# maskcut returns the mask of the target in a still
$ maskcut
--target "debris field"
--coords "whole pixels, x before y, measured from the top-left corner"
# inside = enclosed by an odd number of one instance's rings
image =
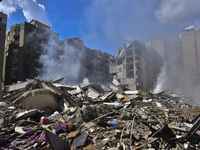
[[[8,149],[21,150],[30,149],[47,150],[51,149],[56,150],[77,150],[81,149],[86,150],[140,150],[144,149],[148,150],[183,149],[195,150],[200,149],[200,110],[199,106],[191,106],[192,99],[181,94],[178,94],[172,91],[165,91],[157,94],[141,91],[132,91],[123,89],[117,84],[113,84],[110,87],[95,83],[89,83],[86,79],[82,84],[75,86],[68,86],[60,84],[60,80],[53,82],[48,82],[34,79],[28,82],[24,82],[4,87],[4,101],[0,103],[0,149]]]

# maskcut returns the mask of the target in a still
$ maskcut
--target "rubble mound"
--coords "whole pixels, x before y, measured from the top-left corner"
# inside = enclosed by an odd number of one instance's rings
[[[192,99],[181,94],[174,93],[173,91],[166,91],[156,94],[140,91],[124,91],[119,88],[118,90],[95,83],[87,83],[87,85],[79,85],[72,87],[51,82],[46,82],[35,79],[31,81],[4,87],[4,102],[0,102],[0,149],[36,149],[44,150],[48,149],[59,150],[76,149],[93,150],[97,149],[102,150],[126,150],[155,149],[200,149],[200,108],[191,105]]]

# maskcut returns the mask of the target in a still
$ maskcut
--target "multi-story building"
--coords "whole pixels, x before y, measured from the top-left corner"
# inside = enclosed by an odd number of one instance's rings
[[[105,52],[98,50],[91,49],[88,54],[86,62],[88,61],[89,63],[87,67],[88,68],[87,75],[88,79],[92,82],[106,83],[110,82],[111,78],[109,71],[109,61],[111,57],[111,55]]]
[[[59,35],[53,32],[49,26],[43,24],[36,20],[33,20],[29,22],[24,22],[20,24],[15,24],[7,31],[6,38],[5,58],[4,71],[4,81],[5,85],[15,83],[18,81],[23,81],[37,77],[46,73],[44,63],[41,56],[50,55],[54,54],[50,58],[56,60],[61,58],[60,56],[64,57],[64,62],[67,69],[65,76],[66,83],[71,84],[77,84],[83,81],[86,76],[91,82],[106,82],[110,79],[109,75],[109,57],[112,55],[96,50],[92,50],[85,46],[83,41],[78,38],[72,38],[65,40],[59,41]],[[57,61],[62,61],[61,59]]]
[[[61,41],[60,42],[60,50],[59,54],[61,55],[65,55],[67,62],[71,66],[67,65],[65,66],[69,68],[69,72],[70,73],[66,74],[66,81],[69,84],[81,83],[86,76],[88,78],[90,82],[96,82],[105,83],[110,81],[109,66],[109,59],[111,55],[107,53],[97,50],[92,50],[85,45],[83,41],[78,38],[74,37],[69,39]],[[74,72],[74,75],[70,75],[73,74]]]
[[[146,49],[147,48],[153,49],[163,58],[161,59],[165,59],[165,54],[166,56],[165,51],[165,40],[163,39],[156,39],[158,40],[153,40],[145,42]]]
[[[3,97],[2,94],[2,72],[3,68],[4,54],[5,41],[6,29],[7,19],[7,15],[1,12],[0,13],[0,99],[1,101]]]
[[[113,77],[118,80],[121,85],[127,87],[132,90],[144,90],[148,91],[153,89],[156,83],[157,76],[160,72],[160,67],[161,69],[163,59],[162,58],[153,48],[146,48],[144,43],[141,41],[133,40],[128,43],[123,49],[121,48],[117,50],[117,56],[112,57],[110,60],[110,72]]]
[[[182,41],[183,62],[183,67],[184,71],[185,79],[188,79],[185,81],[187,86],[188,82],[189,84],[196,85],[200,84],[200,29],[190,28],[188,28],[184,30],[181,35]]]
[[[59,35],[56,34],[51,31],[50,27],[41,23],[36,20],[33,20],[28,23],[29,22],[24,22],[20,24],[15,24],[12,26],[10,28],[7,32],[6,37],[6,44],[5,53],[6,61],[4,67],[5,67],[4,72],[4,80],[5,84],[8,84],[15,83],[18,81],[24,81],[27,79],[31,79],[37,76],[41,70],[38,68],[41,68],[41,64],[39,62],[40,55],[45,52],[46,47],[44,47],[48,45],[49,39],[50,37],[54,39],[55,39],[55,41],[59,42]]]
[[[87,72],[87,68],[89,64],[89,60],[87,59],[89,48],[83,43],[85,42],[81,40],[78,38],[74,37],[72,38],[60,41],[59,55],[64,57],[65,61],[64,59],[63,63],[66,63],[65,68],[66,66],[65,70],[67,70],[65,76],[65,83],[70,84],[77,84],[83,81],[83,80],[86,76]]]

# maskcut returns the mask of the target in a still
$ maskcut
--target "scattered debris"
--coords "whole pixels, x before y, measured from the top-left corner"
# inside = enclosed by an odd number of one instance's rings
[[[58,84],[64,79],[60,79],[52,82],[46,82],[35,79],[28,82],[18,84],[4,87],[4,97],[5,101],[0,103],[0,145],[1,149],[57,149],[61,150],[74,149],[94,150],[99,149],[120,150],[133,149],[131,150],[150,149],[200,149],[200,107],[190,105],[191,98],[168,91],[156,94],[152,94],[148,92],[140,91],[129,91],[118,88],[117,80],[113,80],[113,88],[109,88],[103,85],[95,83],[91,83],[85,78],[83,84],[76,87],[72,87]]]

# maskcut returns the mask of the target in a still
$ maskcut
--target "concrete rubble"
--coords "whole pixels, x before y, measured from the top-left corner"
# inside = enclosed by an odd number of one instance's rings
[[[95,83],[83,82],[83,84],[72,87],[60,84],[58,82],[48,82],[35,79],[28,82],[21,83],[14,85],[4,87],[4,102],[0,102],[0,149],[37,149],[46,150],[50,149],[57,150],[76,150],[74,149],[93,150],[97,149],[106,150],[138,150],[145,149],[149,150],[166,149],[200,149],[200,107],[190,105],[192,99],[183,95],[174,93],[173,91],[165,91],[158,94],[154,94],[142,91],[136,91],[122,90],[116,80],[108,87]],[[113,84],[116,88],[113,89]]]

